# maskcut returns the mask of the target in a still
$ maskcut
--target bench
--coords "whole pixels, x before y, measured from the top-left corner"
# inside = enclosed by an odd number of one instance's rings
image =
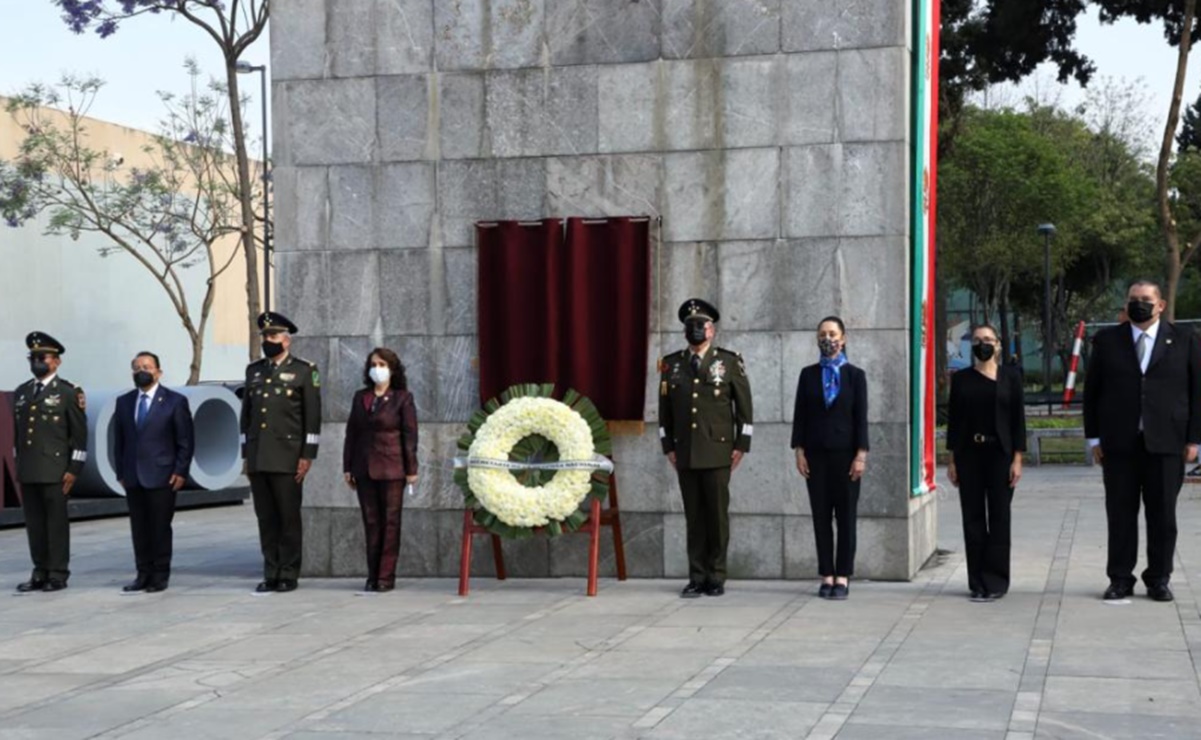
[[[1027,451],[1024,459],[1029,464],[1036,466],[1041,465],[1041,442],[1045,439],[1081,439],[1085,463],[1090,466],[1094,464],[1092,455],[1084,436],[1084,430],[1080,428],[1040,428],[1040,429],[1027,429]],[[936,439],[945,439],[945,430],[936,430]]]

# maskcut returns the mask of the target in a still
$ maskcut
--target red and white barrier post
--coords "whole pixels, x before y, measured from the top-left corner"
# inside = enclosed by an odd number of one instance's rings
[[[1081,320],[1078,324],[1072,351],[1070,369],[1068,374],[1064,394],[1063,407],[1065,409],[1069,408],[1074,392],[1077,375],[1078,366],[1082,350],[1085,331],[1085,322]]]

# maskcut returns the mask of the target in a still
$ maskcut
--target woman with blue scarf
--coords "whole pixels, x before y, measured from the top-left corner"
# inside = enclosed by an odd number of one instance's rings
[[[845,325],[840,318],[832,316],[821,320],[816,335],[822,359],[801,371],[796,394],[791,445],[795,452],[798,472],[806,479],[813,520],[819,572],[821,581],[818,597],[845,600],[849,592],[849,577],[853,575],[856,544],[856,515],[861,481],[869,448],[867,413],[868,396],[865,372],[847,361]],[[837,543],[834,532],[834,520],[837,520]]]

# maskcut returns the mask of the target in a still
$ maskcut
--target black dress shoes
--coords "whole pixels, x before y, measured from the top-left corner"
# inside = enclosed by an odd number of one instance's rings
[[[379,584],[375,581],[371,580],[367,580],[362,591],[367,592],[378,592],[380,589]]]
[[[704,593],[706,596],[719,597],[725,594],[724,584],[710,584],[705,588]]]
[[[1122,600],[1133,595],[1133,586],[1115,583],[1111,583],[1103,595],[1103,600],[1108,601]]]
[[[681,592],[680,596],[687,599],[694,598],[698,598],[703,595],[705,591],[705,587],[700,584],[689,582]]]
[[[829,599],[832,600],[847,600],[849,593],[849,584],[836,584],[832,587]]]
[[[139,577],[132,582],[126,585],[122,589],[122,591],[128,593],[138,592],[146,590],[148,583],[146,579]]]
[[[51,592],[63,590],[67,588],[67,583],[65,580],[52,578],[48,580],[42,590],[45,592]]]
[[[288,592],[295,591],[298,587],[298,581],[294,579],[281,579],[276,588],[276,592]]]
[[[278,580],[268,579],[258,584],[255,589],[255,593],[266,593],[273,592],[277,590],[280,582]]]
[[[22,593],[41,591],[45,588],[47,582],[42,579],[32,579],[30,580],[19,584],[16,588],[17,592]]]
[[[1147,595],[1151,600],[1159,602],[1170,602],[1174,600],[1174,596],[1167,583],[1165,583],[1149,587],[1147,591]]]
[[[985,592],[981,590],[971,590],[969,597],[970,601],[978,603],[989,601],[989,595]]]
[[[156,593],[164,591],[168,589],[168,583],[164,581],[149,583],[144,590],[147,593]]]
[[[377,590],[380,592],[388,592],[393,591],[395,587],[395,583],[384,582],[378,583]]]
[[[822,583],[819,588],[818,593],[818,597],[825,599],[829,597],[833,588],[833,583]]]

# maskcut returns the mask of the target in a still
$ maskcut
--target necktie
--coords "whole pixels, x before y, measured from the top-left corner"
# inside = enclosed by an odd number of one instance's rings
[[[143,424],[147,415],[149,408],[149,396],[142,393],[139,403],[135,420],[136,426],[140,428]]]
[[[693,353],[690,360],[692,370],[694,375],[699,374],[699,370],[701,362],[700,354]]]
[[[1136,349],[1138,360],[1140,365],[1140,369],[1142,369],[1144,365],[1144,361],[1147,353],[1148,336],[1146,333],[1142,333],[1138,338],[1136,345]]]
[[[43,391],[45,386],[41,381],[37,381],[35,385],[35,396],[40,395]]]

